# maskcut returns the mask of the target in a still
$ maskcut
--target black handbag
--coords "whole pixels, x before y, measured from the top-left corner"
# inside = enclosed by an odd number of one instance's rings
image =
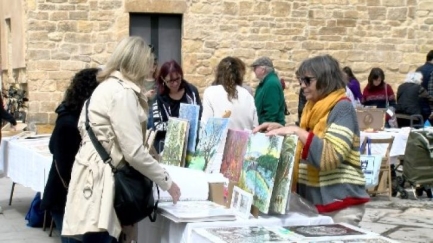
[[[159,198],[159,190],[156,186],[158,193],[158,200],[155,201],[153,195],[153,182],[147,177],[142,174],[127,163],[123,167],[117,168],[113,166],[111,157],[97,139],[89,123],[88,108],[90,101],[90,97],[86,104],[86,118],[85,125],[89,136],[94,146],[104,163],[107,163],[111,168],[114,175],[115,186],[114,190],[114,208],[121,225],[131,225],[136,223],[149,216],[150,222],[155,222],[157,213],[156,214]]]

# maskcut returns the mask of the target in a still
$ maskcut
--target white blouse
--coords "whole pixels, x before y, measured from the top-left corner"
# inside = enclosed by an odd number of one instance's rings
[[[203,110],[201,122],[205,123],[209,117],[215,117],[221,118],[227,111],[231,111],[228,128],[240,130],[248,129],[252,129],[256,126],[258,126],[258,120],[257,113],[253,96],[244,88],[240,86],[236,87],[238,94],[238,98],[229,102],[227,93],[222,85],[214,85],[216,86],[211,86],[205,89],[203,97]]]

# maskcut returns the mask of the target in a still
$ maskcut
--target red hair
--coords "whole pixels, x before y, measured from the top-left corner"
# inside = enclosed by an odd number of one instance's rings
[[[172,79],[176,76],[174,75],[177,74],[181,76],[181,81],[180,88],[183,88],[185,84],[185,80],[183,78],[183,71],[179,64],[176,61],[172,60],[171,61],[165,62],[160,68],[158,76],[156,80],[157,82],[159,95],[166,94],[170,91],[169,90],[165,84],[163,79],[168,76]]]

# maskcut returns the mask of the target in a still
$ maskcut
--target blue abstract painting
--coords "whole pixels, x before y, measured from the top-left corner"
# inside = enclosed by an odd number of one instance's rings
[[[196,145],[197,135],[199,124],[199,116],[200,108],[198,105],[181,103],[180,106],[179,114],[179,118],[181,118],[189,121],[189,132],[188,136],[187,153],[194,153],[196,149]]]

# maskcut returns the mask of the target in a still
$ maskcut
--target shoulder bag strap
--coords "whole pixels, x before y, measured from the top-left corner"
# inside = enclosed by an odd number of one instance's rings
[[[90,97],[86,104],[86,108],[85,112],[86,118],[85,124],[86,130],[93,145],[103,161],[103,162],[108,164],[111,168],[114,174],[117,170],[116,169],[111,162],[112,162],[112,159],[100,142],[98,140],[91,127],[90,126],[89,122],[88,109],[90,101]]]
[[[58,167],[56,159],[53,160],[53,161],[57,172],[60,179],[65,189],[68,190],[68,185],[63,178],[60,173],[60,171]]]

